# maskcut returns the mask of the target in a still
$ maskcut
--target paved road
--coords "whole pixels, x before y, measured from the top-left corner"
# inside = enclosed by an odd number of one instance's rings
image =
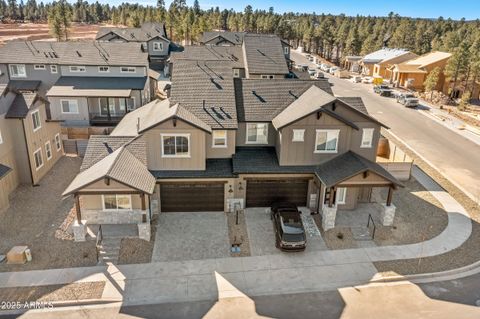
[[[352,83],[348,80],[326,75],[333,85],[334,94],[340,96],[358,96],[362,97],[370,114],[391,128],[392,132],[402,139],[420,155],[436,166],[441,173],[461,187],[463,191],[470,192],[469,196],[480,203],[480,150],[480,146],[422,114],[419,110],[406,108],[389,98],[381,97],[373,93],[371,85],[359,83]],[[296,52],[292,52],[292,59],[304,65],[308,62],[302,55]]]

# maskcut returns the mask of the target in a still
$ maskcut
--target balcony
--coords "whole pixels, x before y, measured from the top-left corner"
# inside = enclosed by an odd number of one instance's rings
[[[111,125],[113,126],[119,123],[127,112],[120,112],[109,114],[100,113],[96,112],[91,112],[89,113],[90,117],[90,124],[93,125],[107,125],[107,126]]]

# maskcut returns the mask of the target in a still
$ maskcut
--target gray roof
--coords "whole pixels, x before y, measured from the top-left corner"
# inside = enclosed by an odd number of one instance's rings
[[[383,48],[381,49],[373,52],[364,56],[362,60],[365,63],[378,63],[384,60],[387,60],[408,53],[408,51],[404,49]]]
[[[182,178],[231,178],[236,176],[233,174],[232,163],[232,159],[227,158],[223,159],[206,159],[206,170],[160,170],[150,171],[155,178],[159,179]]]
[[[4,118],[25,118],[30,110],[32,109],[36,100],[38,96],[37,93],[17,93]]]
[[[156,183],[155,179],[148,170],[145,164],[132,154],[126,146],[124,145],[83,171],[78,174],[63,193],[63,197],[81,190],[91,184],[105,178],[109,178],[134,189],[148,194],[152,194]]]
[[[139,28],[131,28],[109,27],[103,27],[99,29],[96,36],[96,40],[100,40],[104,36],[110,33],[113,33],[124,39],[125,41],[132,42],[147,42],[155,38],[159,37],[169,42],[170,42],[167,38],[165,31],[164,23],[146,22]]]
[[[243,43],[243,39],[245,35],[245,32],[239,32],[219,31],[213,31],[209,32],[204,32],[200,41],[200,42],[206,44],[204,43],[211,42],[208,44],[212,44],[214,45],[218,42],[212,42],[212,40],[216,39],[217,37],[220,41],[222,38],[230,42],[235,45],[240,45]]]
[[[174,104],[178,103],[183,107],[192,113],[198,118],[213,128],[237,128],[237,117],[235,103],[235,97],[232,68],[229,63],[220,63],[217,61],[197,61],[183,60],[176,63],[173,69],[171,92],[171,103]]]
[[[289,72],[281,41],[279,37],[275,35],[259,34],[249,34],[251,33],[245,35],[244,40],[244,48],[245,56],[248,72],[250,74],[288,74]]]
[[[83,96],[94,97],[105,96],[109,97],[113,96],[118,97],[129,97],[131,94],[131,90],[143,90],[148,77],[88,77],[64,76],[59,78],[55,84],[50,89],[47,93],[47,96]]]
[[[20,91],[36,91],[40,85],[42,81],[34,80],[10,80],[7,85],[9,90]]]
[[[153,127],[168,120],[173,118],[180,119],[192,125],[209,133],[211,133],[211,127],[192,113],[179,104],[171,105],[170,100],[166,99],[167,100],[155,100],[131,112],[127,113],[111,133],[111,136],[136,136]]]
[[[243,51],[241,47],[237,46],[185,46],[184,51],[180,52],[173,52],[170,57],[171,62],[173,62],[175,67],[175,63],[182,60],[205,61],[222,61],[227,62],[231,64],[232,68],[244,68]]]
[[[330,84],[327,80],[310,80],[288,79],[235,79],[235,89],[238,119],[240,121],[271,121],[277,115],[298,98],[309,88],[314,85],[329,94],[333,96]]]
[[[339,100],[345,103],[359,111],[368,115],[369,114],[365,105],[361,97],[337,97]]]
[[[107,42],[85,41],[51,42],[43,41],[11,41],[4,44],[0,49],[0,62],[5,63],[53,64],[68,65],[109,65],[144,66],[148,65],[148,53],[142,52],[141,44],[137,43],[123,43]]]
[[[9,167],[5,165],[1,164],[0,165],[0,179],[4,177],[11,171],[13,170]]]

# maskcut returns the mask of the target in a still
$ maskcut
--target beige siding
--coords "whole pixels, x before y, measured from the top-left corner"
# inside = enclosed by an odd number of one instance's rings
[[[2,137],[3,142],[0,145],[0,164],[6,165],[12,169],[9,173],[0,180],[0,213],[9,207],[9,196],[16,188],[19,184],[18,170],[15,159],[14,144],[13,139],[12,132],[9,128],[8,122],[12,120],[5,119],[3,114],[0,117],[0,130]]]
[[[383,184],[388,185],[392,183],[390,182],[384,178],[370,171],[368,175],[365,179],[362,173],[353,177],[347,180],[346,180],[339,184],[339,188],[342,185],[350,185],[355,184],[359,185],[378,184]]]
[[[227,130],[227,147],[222,148],[212,147],[212,138],[213,138],[212,134],[205,134],[206,142],[206,158],[231,158],[235,152],[236,140],[236,130]]]
[[[29,160],[29,155],[30,151],[27,147],[25,137],[24,126],[23,128],[24,120],[22,119],[8,119],[8,128],[11,134],[13,142],[15,146],[14,148],[15,158],[17,168],[19,183],[28,184],[32,184],[30,163]]]
[[[239,146],[275,146],[276,142],[276,135],[277,133],[275,129],[271,123],[269,123],[268,130],[268,144],[247,144],[246,141],[246,122],[240,122],[239,121],[238,126],[236,141],[236,145]],[[257,122],[253,122],[251,123],[255,123]]]
[[[169,120],[147,131],[145,134],[147,145],[147,156],[148,168],[151,170],[205,170],[206,149],[205,149],[207,133],[191,125],[178,119],[174,128],[173,120]],[[190,156],[185,158],[179,157],[162,157],[162,149],[161,134],[169,134],[167,133],[182,134],[190,134]]]
[[[89,114],[87,98],[85,97],[49,97],[48,99],[50,103],[50,111],[52,120],[62,120],[70,122],[89,123]],[[78,105],[78,113],[62,113],[61,106],[61,100],[76,100]]]

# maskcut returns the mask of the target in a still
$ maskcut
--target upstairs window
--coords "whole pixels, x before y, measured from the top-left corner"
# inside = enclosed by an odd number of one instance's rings
[[[41,64],[35,64],[34,66],[34,70],[44,70],[46,69],[45,65]]]
[[[235,78],[239,78],[240,76],[240,70],[235,68],[234,70],[233,68],[233,77]]]
[[[61,150],[61,146],[60,135],[58,132],[55,136],[55,143],[57,152]]]
[[[58,69],[57,65],[50,65],[50,70],[52,74],[54,74],[58,73]]]
[[[292,141],[295,142],[303,142],[304,140],[304,135],[305,129],[293,129],[293,134]]]
[[[267,144],[268,142],[268,123],[247,123],[247,130],[246,143],[249,144]]]
[[[52,154],[51,145],[50,141],[47,141],[45,144],[45,148],[47,159],[48,160],[50,160],[52,158]]]
[[[70,72],[77,73],[82,72],[86,72],[86,67],[84,66],[70,66],[69,68]]]
[[[284,54],[287,55],[289,54],[289,48],[290,47],[286,46],[284,48]]]
[[[8,67],[10,68],[10,73],[11,77],[26,77],[26,72],[25,65],[21,64],[12,64]]]
[[[156,51],[163,51],[163,43],[161,42],[153,42],[153,50]]]
[[[338,146],[339,130],[316,130],[316,139],[314,153],[338,153]]]
[[[212,134],[212,140],[213,138],[212,147],[217,148],[226,148],[227,146],[227,131],[225,130],[214,130]]]
[[[32,118],[33,130],[34,132],[40,129],[41,127],[40,114],[38,110],[35,111],[31,113]]]
[[[162,157],[190,157],[189,143],[190,145],[190,134],[162,134]]]
[[[374,129],[372,128],[364,128],[362,131],[362,135],[361,148],[372,148],[373,138]]]
[[[121,72],[124,73],[134,73],[136,72],[136,68],[134,67],[121,67]]]
[[[109,66],[99,66],[98,69],[99,72],[102,73],[108,73],[110,71]]]
[[[61,103],[62,113],[67,114],[78,114],[78,104],[77,100],[61,100]]]

